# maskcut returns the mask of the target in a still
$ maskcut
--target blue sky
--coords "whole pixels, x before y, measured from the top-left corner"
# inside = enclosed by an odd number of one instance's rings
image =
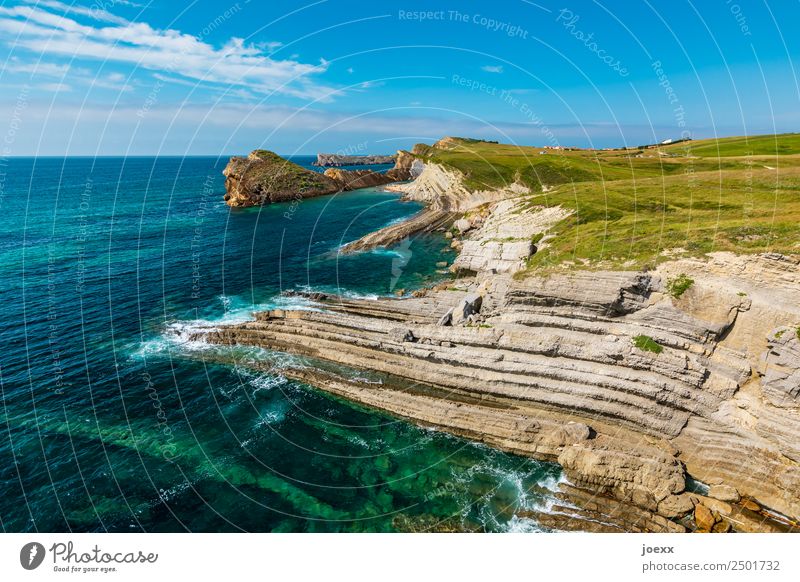
[[[695,137],[796,131],[800,126],[800,85],[798,81],[800,3],[722,0],[535,2],[524,0],[374,3],[328,0],[303,2],[202,0],[191,3],[137,0],[25,0],[0,3],[0,99],[3,112],[4,155],[225,155],[265,147],[284,154],[345,150],[366,153],[388,152],[451,134],[525,144],[557,144],[601,147],[647,143],[688,133]]]

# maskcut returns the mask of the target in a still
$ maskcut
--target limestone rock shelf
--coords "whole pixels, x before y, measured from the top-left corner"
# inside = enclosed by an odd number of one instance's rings
[[[518,281],[502,276],[459,280],[464,291],[432,289],[416,297],[369,300],[317,295],[319,311],[277,311],[256,313],[256,321],[195,331],[194,339],[215,343],[252,345],[316,358],[349,367],[376,371],[391,379],[379,385],[358,383],[333,373],[304,368],[286,371],[287,375],[356,402],[512,452],[561,463],[570,482],[561,499],[579,508],[539,518],[543,524],[567,530],[566,519],[603,523],[606,529],[669,531],[702,528],[692,520],[697,505],[716,505],[687,492],[687,474],[776,512],[761,514],[761,521],[734,518],[744,510],[735,502],[710,509],[715,524],[728,524],[737,531],[794,529],[792,520],[800,516],[800,441],[797,399],[774,404],[762,395],[762,379],[754,365],[765,355],[725,345],[737,325],[756,325],[748,318],[754,305],[698,276],[694,288],[678,301],[667,295],[660,272],[576,272]],[[458,325],[440,325],[441,316],[477,292],[483,299],[480,310]],[[633,337],[648,335],[661,348],[658,353],[637,348]],[[694,304],[692,297],[716,292],[713,308]],[[720,309],[729,315],[720,321]]]

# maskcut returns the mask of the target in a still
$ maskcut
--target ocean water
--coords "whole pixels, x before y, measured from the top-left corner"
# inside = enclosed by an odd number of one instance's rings
[[[255,209],[231,210],[222,202],[224,158],[21,158],[8,160],[0,177],[0,327],[3,345],[0,354],[0,526],[5,531],[401,531],[442,528],[493,531],[536,530],[536,523],[514,517],[517,508],[544,507],[561,476],[557,466],[509,455],[359,407],[282,377],[279,370],[293,357],[249,348],[208,347],[182,340],[196,322],[247,320],[253,310],[278,305],[303,307],[303,301],[279,295],[287,289],[314,289],[362,295],[390,294],[439,281],[435,263],[450,256],[440,235],[423,236],[397,248],[344,257],[335,252],[345,242],[418,211],[417,204],[400,202],[397,195],[372,189]],[[218,365],[218,349],[236,357],[237,365]],[[255,371],[248,363],[268,361],[271,372]],[[310,168],[311,157],[299,157],[294,160]]]

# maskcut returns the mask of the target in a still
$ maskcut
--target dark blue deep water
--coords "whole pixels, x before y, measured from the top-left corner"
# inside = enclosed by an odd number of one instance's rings
[[[181,342],[181,332],[200,320],[245,320],[252,310],[299,302],[278,297],[282,290],[304,288],[367,295],[388,294],[438,281],[435,263],[443,259],[445,241],[437,235],[419,238],[408,247],[339,258],[335,249],[346,242],[419,210],[390,193],[367,190],[256,209],[232,210],[225,205],[222,171],[227,159],[167,158],[45,158],[8,160],[0,174],[0,329],[3,337],[0,355],[0,526],[5,531],[393,531],[447,527],[499,531],[534,529],[536,525],[512,516],[518,507],[542,506],[560,473],[556,467],[512,456],[354,406],[280,376],[280,366],[289,356],[241,348],[209,348]],[[237,350],[238,366],[214,364],[214,350]],[[256,372],[246,364],[257,359],[274,365],[272,373]],[[313,158],[297,158],[306,166]]]

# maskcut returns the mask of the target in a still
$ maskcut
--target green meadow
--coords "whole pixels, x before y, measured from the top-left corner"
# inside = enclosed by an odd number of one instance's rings
[[[555,226],[544,248],[530,259],[528,272],[573,265],[589,268],[644,268],[675,257],[700,256],[717,250],[744,253],[776,252],[800,255],[800,135],[794,134],[691,141],[643,149],[605,150],[559,150],[499,144],[468,139],[449,139],[444,147],[423,148],[420,153],[424,159],[457,169],[465,175],[467,188],[479,190],[505,187],[513,183],[522,183],[532,191],[525,197],[525,212],[544,206],[563,206],[573,213]]]

